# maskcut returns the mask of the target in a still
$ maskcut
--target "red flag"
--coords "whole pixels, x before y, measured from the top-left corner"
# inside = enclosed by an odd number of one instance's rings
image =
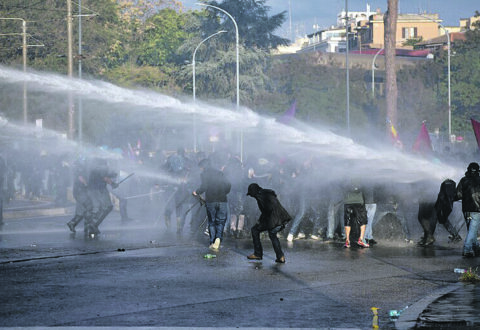
[[[472,127],[474,131],[475,136],[477,141],[477,145],[479,146],[480,149],[480,122],[477,121],[472,118],[471,119]]]
[[[296,112],[296,100],[295,100],[289,110],[288,110],[284,113],[282,117],[280,117],[277,121],[284,124],[288,124],[295,116]]]
[[[432,153],[433,149],[431,141],[425,122],[423,122],[421,128],[421,129],[413,146],[413,151],[424,155]]]

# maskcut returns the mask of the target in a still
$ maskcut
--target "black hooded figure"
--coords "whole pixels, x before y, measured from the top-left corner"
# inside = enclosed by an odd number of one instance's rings
[[[254,254],[247,256],[248,259],[253,260],[262,260],[263,256],[263,250],[260,239],[260,233],[264,231],[268,231],[269,237],[272,243],[276,256],[276,263],[285,263],[285,258],[278,238],[277,233],[285,228],[285,224],[292,219],[288,213],[280,203],[275,192],[270,189],[264,189],[255,183],[249,184],[247,196],[250,196],[256,199],[261,214],[256,224],[251,229],[252,236],[254,247]]]
[[[447,179],[442,182],[435,206],[436,216],[437,214],[438,223],[442,224],[449,233],[450,235],[449,237],[452,242],[456,242],[461,241],[461,237],[459,236],[458,232],[448,219],[453,209],[453,204],[455,200],[456,194],[456,182],[450,179]],[[433,228],[432,235],[435,229],[435,225]]]
[[[455,243],[461,241],[461,238],[456,229],[448,219],[453,209],[453,204],[455,200],[456,192],[456,182],[450,179],[447,179],[442,182],[436,201],[434,203],[430,200],[427,200],[419,202],[418,220],[424,231],[424,235],[418,243],[418,246],[424,247],[432,245],[435,241],[434,234],[438,223],[443,225],[450,235],[449,237],[450,241]]]
[[[477,238],[478,230],[480,223],[480,164],[473,162],[468,165],[467,171],[458,184],[456,190],[456,196],[455,200],[462,200],[462,212],[463,212],[467,227],[467,236],[464,242],[463,253],[463,257],[472,257],[480,255],[480,246]]]

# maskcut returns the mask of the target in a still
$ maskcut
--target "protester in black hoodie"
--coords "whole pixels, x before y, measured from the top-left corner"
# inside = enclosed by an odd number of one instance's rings
[[[254,253],[246,257],[251,260],[262,260],[263,256],[263,250],[260,239],[260,233],[264,231],[268,231],[269,237],[272,243],[276,256],[276,263],[285,263],[285,257],[281,248],[280,242],[277,236],[277,233],[285,228],[286,223],[291,220],[291,217],[280,203],[275,192],[270,189],[263,189],[258,184],[253,183],[249,185],[247,195],[255,198],[261,213],[257,223],[251,229],[252,236],[254,247]]]
[[[462,200],[462,209],[467,227],[467,236],[464,243],[463,252],[463,257],[472,257],[480,255],[480,248],[477,237],[479,225],[480,225],[480,167],[478,163],[473,162],[468,165],[467,172],[465,172],[465,176],[459,182],[456,189],[456,200]]]

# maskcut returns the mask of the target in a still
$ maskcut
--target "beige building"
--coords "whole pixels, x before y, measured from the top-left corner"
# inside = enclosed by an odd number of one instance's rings
[[[439,25],[442,21],[438,16],[438,14],[427,14],[423,15],[413,14],[398,14],[396,39],[398,48],[402,48],[402,44],[411,39],[418,39],[422,38],[424,40],[435,38],[441,35]],[[383,48],[384,44],[384,14],[373,14],[369,24],[370,26],[371,39],[369,45],[370,48]]]
[[[475,28],[474,23],[480,21],[480,16],[476,17],[475,16],[468,18],[464,18],[460,19],[460,28],[463,30],[474,30]]]

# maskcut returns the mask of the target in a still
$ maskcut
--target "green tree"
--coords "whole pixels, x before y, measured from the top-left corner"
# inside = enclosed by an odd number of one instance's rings
[[[159,66],[175,62],[176,58],[176,51],[180,46],[189,36],[188,32],[183,28],[186,22],[187,16],[169,8],[162,10],[147,21],[143,39],[139,46],[140,53],[138,54],[137,63],[141,65],[146,65]]]
[[[269,51],[275,49],[279,46],[288,44],[290,40],[275,35],[274,32],[282,25],[286,18],[286,11],[270,16],[268,14],[270,7],[265,4],[266,0],[225,0],[220,3],[216,1],[203,1],[206,3],[221,8],[233,16],[238,26],[239,33],[239,37],[246,48],[258,48],[264,51]],[[232,22],[225,14],[211,7],[206,7],[209,14],[208,18],[215,17],[223,17],[224,21],[212,20],[217,21],[222,29],[233,32],[227,35],[227,40],[231,42],[235,42],[235,32],[232,28]],[[218,28],[209,24],[206,28],[211,27]]]
[[[406,40],[402,45],[405,46],[414,46],[418,43],[423,41],[423,37],[421,36],[418,38],[411,38]]]
[[[285,12],[269,17],[268,15],[269,7],[265,5],[265,1],[255,1],[251,0],[239,1],[226,0],[221,3],[214,1],[202,1],[208,4],[220,8],[232,15],[238,25],[239,37],[240,97],[243,105],[252,105],[263,90],[269,90],[270,82],[265,73],[269,66],[270,51],[278,46],[287,44],[288,40],[276,36],[272,33],[285,21]],[[194,30],[196,36],[181,47],[182,52],[191,55],[193,51],[202,40],[223,29],[227,32],[209,40],[197,53],[199,64],[196,68],[198,82],[196,86],[199,96],[204,98],[211,97],[234,100],[236,95],[235,83],[236,79],[236,41],[235,30],[232,20],[223,12],[211,7],[207,7],[202,12],[194,14],[195,20],[191,20],[189,28]],[[191,79],[191,66],[185,66],[182,75],[186,93],[192,86],[186,82]]]
[[[476,29],[465,32],[465,41],[456,41],[451,52],[451,82],[452,128],[453,133],[462,131],[469,126],[469,119],[472,117],[479,119],[480,101],[480,94],[477,92],[480,85],[480,58],[478,55],[480,52],[480,25]],[[447,53],[444,49],[439,52],[439,62],[443,67],[444,71],[440,77],[440,97],[447,101],[448,86],[447,63]],[[477,11],[476,16],[480,15]]]

